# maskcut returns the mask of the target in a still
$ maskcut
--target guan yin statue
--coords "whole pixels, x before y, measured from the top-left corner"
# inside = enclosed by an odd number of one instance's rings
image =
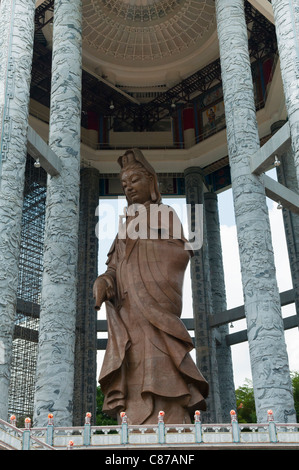
[[[93,289],[96,310],[100,309],[102,303],[106,302],[108,330],[108,343],[99,379],[100,385],[105,397],[102,411],[118,419],[121,412],[125,411],[129,425],[156,424],[160,409],[165,412],[165,423],[179,424],[190,423],[196,409],[205,410],[208,385],[189,354],[193,347],[191,338],[180,317],[182,308],[182,289],[185,270],[192,255],[191,247],[184,237],[181,224],[176,214],[161,202],[156,173],[139,149],[131,149],[118,159],[121,169],[120,177],[128,205],[122,228],[118,233],[108,254],[107,271],[96,279]]]

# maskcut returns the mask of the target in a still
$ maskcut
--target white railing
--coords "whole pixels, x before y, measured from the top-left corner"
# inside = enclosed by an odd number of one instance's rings
[[[272,412],[268,411],[268,422],[264,424],[248,423],[238,423],[236,413],[231,411],[231,422],[226,424],[202,424],[200,417],[200,412],[196,412],[194,424],[182,425],[169,425],[164,423],[164,413],[160,412],[157,425],[129,425],[125,413],[121,415],[122,424],[113,426],[91,426],[91,414],[87,413],[85,419],[85,425],[76,427],[54,427],[54,415],[49,415],[47,427],[39,428],[31,428],[29,418],[25,423],[25,429],[19,429],[13,424],[0,420],[0,446],[3,442],[9,448],[13,448],[17,450],[56,450],[98,448],[96,449],[135,448],[149,449],[156,446],[168,448],[199,448],[204,445],[213,446],[241,445],[245,444],[249,446],[264,445],[280,445],[295,446],[299,449],[299,423],[274,423]]]
[[[15,425],[13,420],[13,424],[0,419],[0,447],[2,443],[2,445],[6,448],[17,450],[35,450],[55,450],[53,446],[49,445],[48,443],[43,440],[41,440],[32,434],[30,428],[19,429]]]

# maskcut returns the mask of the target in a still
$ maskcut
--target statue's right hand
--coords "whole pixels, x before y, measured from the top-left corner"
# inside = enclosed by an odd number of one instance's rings
[[[98,277],[94,283],[93,288],[93,296],[95,300],[95,308],[96,310],[100,310],[102,304],[107,298],[107,293],[106,295],[107,287],[107,282],[102,277]]]

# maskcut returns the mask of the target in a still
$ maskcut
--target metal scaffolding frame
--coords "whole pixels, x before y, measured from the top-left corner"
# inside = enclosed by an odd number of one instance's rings
[[[18,419],[27,416],[32,416],[33,408],[38,339],[40,298],[43,262],[43,244],[45,217],[46,185],[47,174],[43,169],[34,167],[34,160],[28,155],[25,174],[24,197],[21,234],[21,243],[19,263],[18,294],[12,355],[12,362],[9,401],[9,413],[15,414]]]

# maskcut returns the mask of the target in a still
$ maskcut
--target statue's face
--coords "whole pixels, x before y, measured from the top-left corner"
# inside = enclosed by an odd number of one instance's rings
[[[151,200],[150,179],[141,171],[135,169],[125,171],[122,175],[121,180],[124,192],[127,198],[129,203],[134,204],[134,203],[143,204],[146,202]]]

